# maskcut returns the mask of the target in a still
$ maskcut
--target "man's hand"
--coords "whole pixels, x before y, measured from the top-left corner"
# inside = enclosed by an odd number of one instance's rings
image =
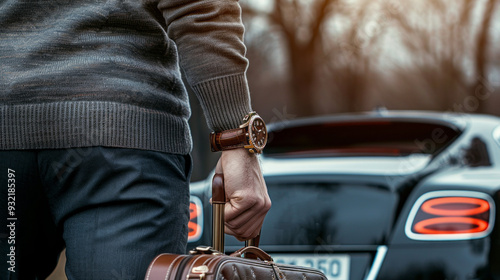
[[[216,167],[216,173],[220,173],[224,174],[225,191],[228,202],[225,207],[225,232],[234,236],[241,241],[256,237],[259,233],[266,215],[271,206],[271,202],[267,192],[267,188],[263,177],[257,156],[244,149],[237,149],[233,150],[223,151]]]

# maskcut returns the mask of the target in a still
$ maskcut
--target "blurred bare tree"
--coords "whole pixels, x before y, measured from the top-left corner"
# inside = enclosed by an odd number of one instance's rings
[[[493,15],[499,2],[498,0],[488,0],[488,1],[484,10],[484,14],[478,35],[476,41],[475,65],[476,77],[475,82],[472,88],[473,92],[479,98],[478,112],[485,112],[485,100],[488,96],[490,90],[485,82],[487,75],[487,65],[490,42],[490,32],[492,23]],[[471,10],[469,7],[471,6],[472,0],[465,0],[464,9]],[[486,83],[488,83],[487,79]]]
[[[377,12],[377,1],[361,0],[356,2],[346,1],[339,3],[335,17],[330,20],[331,30],[325,41],[325,47],[323,55],[323,85],[327,94],[336,95],[340,106],[336,108],[336,112],[353,112],[366,109],[365,102],[373,84],[378,78],[375,69],[378,58],[382,49],[381,36],[386,28],[386,23],[380,18],[382,14]]]
[[[301,116],[315,114],[314,99],[315,101],[315,85],[318,75],[320,52],[322,54],[322,43],[324,34],[325,22],[330,18],[333,9],[337,0],[312,0],[308,1],[292,0],[272,0],[272,5],[270,9],[266,10],[259,9],[249,1],[242,2],[244,9],[244,14],[264,18],[269,25],[267,29],[278,33],[281,39],[283,50],[288,62],[288,80],[290,84],[290,88],[293,106],[296,113]]]
[[[432,98],[436,105],[433,109],[444,110],[458,110],[468,112],[485,112],[484,104],[491,90],[489,86],[487,68],[489,50],[490,46],[489,42],[492,19],[498,0],[487,0],[484,6],[480,1],[463,0],[452,5],[443,0],[429,0],[416,2],[400,2],[401,8],[386,13],[390,19],[394,20],[394,28],[400,29],[402,43],[412,57],[411,64],[398,67],[398,75],[401,80],[411,84],[420,83],[425,86],[417,86],[413,88],[425,90]]]
[[[481,1],[465,0],[451,2],[443,0],[401,1],[391,0],[268,0],[266,5],[258,5],[264,1],[242,0],[247,29],[251,35],[247,40],[252,65],[249,74],[250,81],[259,81],[257,87],[259,92],[274,93],[279,89],[288,91],[288,102],[293,106],[289,111],[299,116],[338,112],[369,110],[378,105],[386,106],[390,109],[412,109],[451,110],[471,112],[488,112],[484,105],[495,89],[490,80],[490,69],[499,65],[491,65],[494,50],[491,41],[493,35],[492,26],[500,17],[496,15],[500,0],[485,0]],[[277,60],[276,56],[284,60],[280,65],[286,71],[284,76],[271,73],[272,66]],[[267,77],[275,77],[265,83],[255,77],[261,75],[264,67]],[[256,98],[254,103],[259,107],[260,100],[269,98]]]
[[[469,9],[463,9],[462,16],[451,16],[447,13],[450,8],[441,0],[433,1],[429,0],[416,3],[403,2],[398,10],[392,10],[384,9],[388,18],[394,20],[394,28],[399,28],[401,41],[411,58],[409,65],[401,65],[397,67],[397,75],[399,80],[410,85],[415,89],[422,91],[426,98],[430,98],[434,105],[432,109],[445,110],[452,104],[456,96],[465,96],[467,91],[466,75],[465,70],[462,66],[463,60],[466,59],[467,46],[470,42],[465,39],[469,37],[470,29],[470,18]],[[457,5],[450,9],[458,10]],[[419,94],[410,90],[410,94]]]

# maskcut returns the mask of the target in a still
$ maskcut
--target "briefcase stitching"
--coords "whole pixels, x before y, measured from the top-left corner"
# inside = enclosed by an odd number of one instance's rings
[[[179,255],[179,256],[175,258],[172,262],[172,263],[169,267],[167,271],[167,273],[165,279],[168,279],[172,270],[172,268],[176,265],[174,265],[177,260],[183,258],[181,257],[186,257],[182,255]]]
[[[150,279],[150,275],[152,268],[153,270],[154,264],[158,259],[164,255],[165,254],[161,254],[157,256],[156,256],[154,260],[151,263],[148,269],[146,277],[146,280],[149,280]]]

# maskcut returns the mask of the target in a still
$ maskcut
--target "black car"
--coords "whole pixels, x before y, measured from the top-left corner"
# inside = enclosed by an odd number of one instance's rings
[[[350,279],[500,279],[500,233],[496,221],[500,196],[500,118],[494,116],[427,112],[375,112],[368,113],[301,119],[269,125],[269,142],[262,156],[262,166],[273,205],[266,218],[262,231],[260,247],[272,255],[276,262],[315,267],[323,271],[331,280]],[[190,223],[190,248],[211,243],[210,213],[210,177],[205,181],[192,183],[192,219]],[[226,251],[234,251],[244,245],[231,237],[226,237]]]

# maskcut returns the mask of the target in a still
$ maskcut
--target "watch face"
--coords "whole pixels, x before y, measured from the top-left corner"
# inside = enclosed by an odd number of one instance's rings
[[[253,144],[257,149],[261,150],[263,149],[267,142],[267,131],[266,126],[262,118],[258,117],[256,117],[251,120],[250,127],[250,139]]]

